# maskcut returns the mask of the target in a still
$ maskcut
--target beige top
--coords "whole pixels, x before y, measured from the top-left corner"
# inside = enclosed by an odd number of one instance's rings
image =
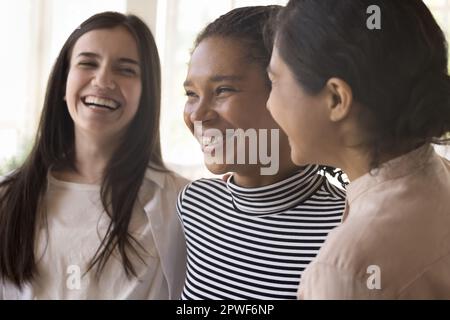
[[[362,176],[350,184],[347,190],[348,202],[343,224],[331,232],[317,257],[304,272],[299,291],[299,298],[310,299],[450,299],[450,161],[438,156],[429,144],[386,163],[376,172]]]
[[[131,252],[129,255],[139,276],[127,278],[119,255],[117,251],[108,261],[99,279],[95,278],[95,268],[84,275],[88,266],[106,232],[110,220],[104,211],[100,199],[100,186],[90,185],[59,181],[49,174],[48,179],[49,183],[45,203],[48,228],[40,227],[37,237],[36,257],[38,276],[21,291],[10,284],[0,284],[0,298],[9,299],[174,299],[180,298],[185,272],[185,242],[175,208],[178,190],[189,181],[171,174],[148,169],[130,223],[129,231],[146,250],[140,252],[145,264],[141,262]]]

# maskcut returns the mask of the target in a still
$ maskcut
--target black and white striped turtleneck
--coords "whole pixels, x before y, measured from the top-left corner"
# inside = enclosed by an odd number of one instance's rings
[[[177,207],[184,228],[188,252],[186,281],[181,299],[295,299],[302,272],[317,253],[324,241],[329,231],[340,223],[345,205],[345,193],[317,172],[318,166],[307,166],[289,178],[271,185],[257,188],[243,188],[236,185],[231,177],[226,183],[219,179],[202,179],[187,185],[180,194]]]

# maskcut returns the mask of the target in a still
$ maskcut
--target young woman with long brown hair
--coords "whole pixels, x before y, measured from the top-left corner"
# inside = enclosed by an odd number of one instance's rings
[[[184,240],[175,213],[176,194],[185,181],[166,170],[161,157],[159,134],[160,92],[160,67],[158,53],[152,34],[146,25],[136,16],[107,12],[92,16],[84,22],[70,35],[59,54],[51,74],[35,144],[25,163],[1,182],[0,217],[0,297],[6,299],[23,298],[66,299],[166,299],[179,297],[184,276],[185,258]]]

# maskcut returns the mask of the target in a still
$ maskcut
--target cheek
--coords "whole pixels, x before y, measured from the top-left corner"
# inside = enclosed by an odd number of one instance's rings
[[[79,99],[79,92],[86,82],[80,74],[75,71],[70,70],[68,74],[66,82],[65,95],[65,99],[68,110],[72,118],[75,117],[77,106]]]
[[[245,130],[251,128],[259,127],[259,122],[261,118],[261,110],[264,106],[255,101],[237,95],[223,100],[218,103],[215,111],[217,113],[222,125],[230,129],[236,129],[240,128]]]
[[[285,127],[288,125],[285,120],[290,118],[288,117],[287,116],[287,107],[280,94],[277,89],[273,89],[271,93],[267,102],[267,108],[269,111],[272,117],[284,131],[288,128]]]
[[[194,129],[194,125],[191,119],[191,114],[194,112],[195,108],[192,104],[188,103],[186,103],[184,107],[183,114],[183,118],[186,125],[193,134]]]
[[[70,70],[67,77],[66,86],[66,99],[68,103],[72,104],[77,98],[77,93],[81,86],[82,80],[82,79],[79,74],[75,71]]]
[[[249,108],[245,109],[246,108],[239,108],[236,104],[230,103],[232,104],[227,104],[222,106],[218,111],[223,121],[223,125],[231,129],[235,129],[239,128],[243,129],[254,128],[257,123],[257,117],[255,117],[255,113]]]
[[[307,99],[301,99],[296,107],[296,112],[290,116],[290,133],[291,143],[296,146],[297,151],[300,150],[307,155],[311,155],[316,154],[317,146],[322,144],[325,140],[323,139],[324,134],[327,130],[327,124],[323,114],[321,114],[321,106],[315,100]]]
[[[120,86],[123,88],[123,93],[127,102],[127,109],[132,116],[135,115],[139,107],[140,102],[142,93],[142,86],[140,82],[136,82],[138,83],[128,83],[125,85]]]
[[[297,96],[289,96],[283,95],[283,92],[275,92],[271,96],[268,105],[270,111],[273,117],[278,124],[287,136],[289,140],[292,149],[295,150],[300,148],[305,141],[306,135],[310,135],[306,126],[308,126],[307,113],[305,109],[304,101]]]

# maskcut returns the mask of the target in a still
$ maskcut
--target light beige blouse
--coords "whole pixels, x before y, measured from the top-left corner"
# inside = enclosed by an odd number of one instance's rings
[[[0,283],[0,298],[5,299],[179,299],[184,281],[186,253],[184,235],[175,209],[177,193],[188,181],[174,174],[160,172],[148,169],[143,182],[130,224],[129,231],[146,251],[140,251],[142,262],[130,252],[129,256],[139,276],[127,278],[118,252],[110,257],[100,277],[96,278],[94,269],[86,273],[89,264],[107,230],[110,220],[104,211],[100,199],[100,186],[59,181],[49,174],[48,179],[49,183],[44,202],[48,227],[43,226],[38,229],[36,245],[36,260],[38,273],[34,280],[20,290],[9,282]]]
[[[331,232],[315,260],[308,267],[304,273],[299,290],[299,298],[310,299],[450,299],[450,161],[438,156],[431,145],[426,145],[407,154],[383,164],[380,169],[357,179],[349,185],[347,192],[348,202],[343,224]]]

